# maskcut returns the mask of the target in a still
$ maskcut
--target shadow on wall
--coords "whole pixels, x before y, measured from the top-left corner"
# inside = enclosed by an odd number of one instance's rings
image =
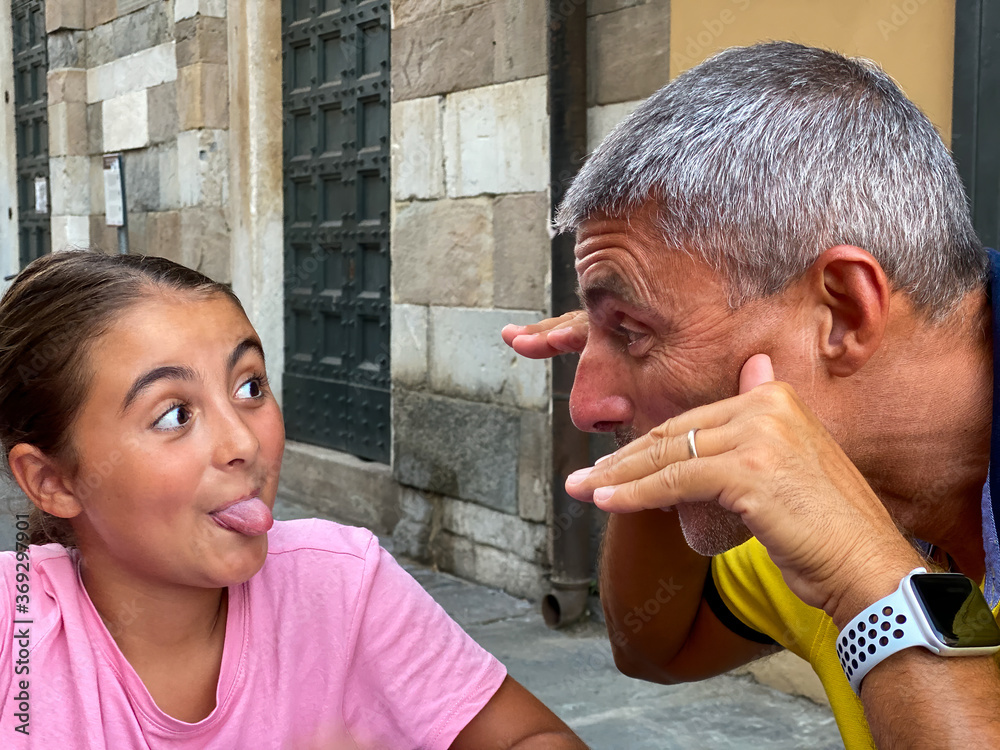
[[[16,536],[15,513],[23,512],[27,501],[23,493],[15,482],[7,477],[0,475],[0,551],[14,550]]]

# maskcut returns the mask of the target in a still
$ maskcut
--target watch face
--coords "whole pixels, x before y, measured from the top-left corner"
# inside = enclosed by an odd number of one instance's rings
[[[982,647],[1000,645],[1000,629],[981,592],[968,577],[958,574],[938,574],[916,574],[911,577],[911,583],[920,600],[931,624],[944,644],[956,648]]]

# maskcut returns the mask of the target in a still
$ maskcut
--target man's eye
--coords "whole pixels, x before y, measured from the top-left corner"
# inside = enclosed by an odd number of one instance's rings
[[[177,404],[171,408],[165,413],[153,424],[153,428],[165,431],[176,430],[186,425],[190,420],[192,415],[188,407],[183,404]]]
[[[250,379],[241,385],[236,394],[236,398],[249,399],[255,399],[260,398],[263,393],[261,379],[256,377]]]

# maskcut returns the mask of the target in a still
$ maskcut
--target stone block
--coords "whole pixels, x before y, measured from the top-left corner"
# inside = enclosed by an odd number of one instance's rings
[[[115,58],[121,58],[169,42],[173,39],[174,23],[169,14],[169,4],[158,0],[119,0],[119,17],[109,25],[114,29],[113,46]],[[124,4],[130,1],[131,9],[126,11]]]
[[[106,211],[104,191],[103,174],[103,159],[99,156],[92,156],[89,161],[89,196],[90,208],[89,213],[92,215],[99,214],[103,215]]]
[[[393,301],[398,303],[450,305],[473,307],[487,307],[492,305],[493,286],[492,202],[487,199],[469,199],[411,203],[398,206],[392,228],[392,277]]]
[[[118,228],[106,225],[105,216],[103,214],[93,214],[89,217],[90,229],[89,233],[90,245],[92,249],[107,253],[117,252],[118,248]]]
[[[444,124],[446,181],[449,198],[475,195],[542,191],[547,189],[549,181],[547,98],[547,81],[545,76],[454,93],[446,98]]]
[[[658,1],[590,17],[587,22],[588,54],[587,66],[588,106],[645,99],[669,81],[669,5]]]
[[[89,216],[83,215],[52,215],[50,220],[51,242],[51,247],[54,252],[74,248],[86,248],[90,247],[89,222]]]
[[[179,69],[176,83],[178,127],[182,130],[205,128],[226,129],[229,123],[228,100],[228,75],[227,66],[213,63],[196,63]]]
[[[548,369],[545,360],[532,360],[520,357],[503,342],[499,332],[506,323],[529,324],[545,316],[537,311],[492,310],[431,306],[430,311],[430,386],[435,392],[469,400],[490,402],[532,409],[546,409],[548,405]]]
[[[520,416],[517,410],[500,406],[474,403],[396,388],[393,407],[394,475],[403,484],[462,499],[470,500],[513,515],[517,512],[517,468]]]
[[[129,211],[126,229],[128,237],[128,250],[129,254],[138,255],[143,255],[148,254],[147,248],[148,244],[147,237],[147,213]]]
[[[500,196],[495,200],[493,212],[494,258],[494,306],[501,308],[544,310],[548,307],[548,285],[551,251],[549,197],[547,192]]]
[[[547,411],[541,412],[523,411],[521,415],[520,438],[520,448],[518,470],[518,513],[521,518],[537,522],[545,522],[548,516],[548,509],[552,495],[552,432],[550,416]]]
[[[117,0],[87,0],[79,5],[85,6],[86,22],[86,28],[91,29],[109,23],[118,16]]]
[[[184,264],[201,272],[213,279],[222,283],[231,283],[230,229],[224,207],[219,206],[185,208],[180,211],[178,240],[185,260]]]
[[[623,102],[601,106],[589,107],[587,111],[587,143],[588,151],[593,152],[613,129],[642,103],[642,99],[628,102]]]
[[[168,3],[164,3],[160,0],[117,0],[118,12],[118,16],[125,16],[152,5],[169,5]]]
[[[611,12],[649,3],[651,0],[587,0],[587,12],[588,16]]]
[[[50,208],[52,215],[89,215],[90,211],[89,184],[90,157],[85,156],[60,156],[49,159]]]
[[[159,188],[159,210],[172,210],[180,207],[180,186],[178,170],[178,158],[176,141],[169,141],[159,151],[159,163],[158,167],[160,183]]]
[[[393,529],[392,536],[394,554],[422,561],[430,561],[431,556],[429,545],[439,521],[435,522],[435,515],[439,515],[440,498],[430,493],[425,493],[406,487],[400,487],[400,519]]]
[[[177,81],[171,81],[147,89],[148,103],[149,131],[150,142],[155,144],[172,139],[176,136],[178,129],[178,112]]]
[[[394,101],[399,101],[483,86],[493,82],[494,54],[494,14],[491,5],[482,5],[473,8],[432,17],[406,24],[395,30],[392,36],[391,65]]]
[[[87,79],[85,70],[68,68],[48,71],[47,78],[48,105],[52,105],[64,102],[83,103],[87,101],[86,95]]]
[[[546,0],[496,0],[493,4],[495,16],[494,81],[501,82],[547,75]]]
[[[177,22],[175,30],[177,65],[181,68],[199,62],[228,64],[227,49],[228,45],[227,34],[227,21],[223,18],[198,15]]]
[[[179,202],[182,207],[193,206],[224,206],[228,197],[228,187],[227,180],[228,168],[227,153],[228,133],[224,130],[195,130],[180,132],[177,137],[177,148],[178,172],[180,176],[179,193]]]
[[[107,64],[115,59],[114,46],[114,25],[110,22],[96,27],[90,31],[87,37],[86,51],[87,67],[92,68]]]
[[[398,28],[403,25],[428,18],[441,12],[441,0],[393,0],[392,7],[393,29]]]
[[[86,105],[87,117],[88,153],[93,154],[98,154],[103,153],[103,103],[96,103]]]
[[[485,585],[498,588],[512,595],[538,601],[546,592],[545,568],[525,560],[509,552],[486,545],[479,544],[442,530],[432,542],[432,554],[438,568]]]
[[[429,97],[398,102],[392,105],[391,119],[392,185],[394,199],[398,201],[443,198],[445,190],[443,139],[443,97]]]
[[[79,156],[88,154],[87,105],[83,102],[68,102],[64,101],[48,106],[49,152],[50,157],[59,156]]]
[[[104,101],[129,93],[136,92],[177,79],[177,71],[174,42],[170,41],[109,62],[89,69],[87,73],[87,86],[88,102]]]
[[[61,30],[48,34],[46,38],[47,43],[48,65],[50,71],[62,68],[79,68],[84,67],[85,60],[84,55],[86,48],[86,32],[66,29]]]
[[[180,214],[176,211],[151,212],[147,216],[147,252],[152,255],[168,258],[183,265],[185,259],[183,255],[180,240]]]
[[[126,154],[124,158],[125,179],[127,202],[130,211],[146,212],[157,211],[161,209],[160,195],[160,147],[150,147]]]
[[[62,29],[82,30],[86,27],[86,15],[84,9],[85,3],[74,0],[48,0],[45,5],[45,26],[47,35]]]
[[[144,90],[129,93],[104,101],[102,114],[103,146],[108,151],[114,151],[143,148],[149,143],[148,112],[147,92]]]
[[[807,661],[789,651],[783,651],[761,660],[756,661],[734,670],[733,674],[751,674],[759,683],[788,694],[803,696],[821,705],[829,706],[829,699],[818,676]]]
[[[421,305],[393,304],[391,314],[391,376],[394,383],[407,386],[420,386],[426,381],[428,374],[428,307]]]
[[[226,14],[226,6],[227,0],[174,0],[174,21],[180,21],[198,15],[225,18]]]
[[[401,489],[393,478],[390,468],[383,464],[364,461],[355,457],[327,449],[288,440],[285,448],[279,493],[325,517],[334,517],[345,522],[365,526],[379,535],[389,534],[400,520]]]
[[[523,559],[543,565],[547,555],[547,530],[544,524],[528,522],[518,517],[496,511],[477,504],[450,498],[442,498],[441,528],[458,536],[464,537],[474,542],[487,545],[508,551]]]

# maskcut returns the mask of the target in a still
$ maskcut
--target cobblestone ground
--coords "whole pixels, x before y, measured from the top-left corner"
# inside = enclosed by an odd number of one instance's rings
[[[506,664],[510,674],[526,686],[572,727],[595,750],[733,750],[750,748],[791,749],[795,748],[842,749],[843,745],[829,709],[757,684],[751,677],[725,675],[698,683],[674,686],[656,685],[626,678],[615,669],[604,626],[589,621],[564,631],[549,631],[534,604],[415,565],[404,566],[469,634]]]

